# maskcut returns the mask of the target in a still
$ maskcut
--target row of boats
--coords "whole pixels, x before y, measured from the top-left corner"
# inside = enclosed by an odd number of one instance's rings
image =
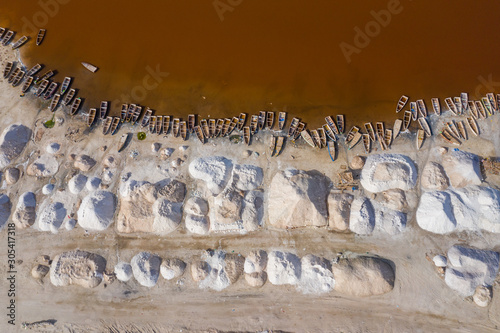
[[[7,28],[0,27],[0,43],[4,46],[6,46],[12,42],[16,33],[15,31],[7,29]],[[16,49],[20,47],[26,43],[30,38],[27,36],[22,36],[22,37],[12,44],[12,49]],[[46,31],[45,29],[40,29],[36,40],[36,45],[40,45],[45,37]]]

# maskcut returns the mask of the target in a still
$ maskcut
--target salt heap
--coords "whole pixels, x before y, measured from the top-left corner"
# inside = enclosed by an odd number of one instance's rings
[[[368,157],[361,173],[361,185],[368,191],[376,193],[391,189],[398,188],[404,190],[410,190],[416,185],[417,177],[417,169],[413,161],[407,156],[399,154],[376,154],[368,156]]]
[[[208,189],[215,195],[216,195],[222,192],[229,180],[233,166],[231,161],[221,156],[211,156],[209,157],[205,157],[199,158],[191,162],[189,166],[189,173],[193,178],[203,180],[206,184]]]
[[[87,288],[93,288],[97,286],[101,283],[106,264],[106,260],[102,256],[84,251],[77,250],[75,251],[65,252],[55,257],[51,264],[50,273],[50,277],[51,283],[55,286],[66,286],[74,284]]]
[[[86,189],[89,191],[94,191],[98,189],[101,183],[101,179],[97,177],[89,177],[86,184]]]
[[[342,193],[330,192],[328,199],[329,224],[329,228],[338,231],[346,231],[349,227],[351,204],[353,200],[353,195],[346,193]]]
[[[132,268],[130,264],[125,262],[119,262],[114,268],[114,272],[116,276],[116,277],[119,281],[126,282],[130,280],[133,275],[133,273]]]
[[[208,204],[205,200],[199,197],[192,197],[187,200],[185,207],[185,212],[187,213],[185,219],[185,226],[188,231],[194,234],[206,235],[209,231],[210,227],[208,216],[209,209]]]
[[[0,231],[4,227],[9,218],[11,213],[11,209],[12,205],[9,198],[6,194],[1,194],[0,197]]]
[[[300,258],[293,254],[289,252],[275,251],[271,251],[268,256],[267,270],[268,278],[271,283],[275,285],[282,285],[286,284],[293,285],[297,285],[300,280],[302,271]]]
[[[50,154],[55,154],[59,151],[61,147],[59,143],[55,142],[48,144],[46,148],[46,152]]]
[[[261,226],[264,214],[264,195],[263,191],[257,191],[250,191],[246,192],[243,200],[242,207],[241,216],[243,227],[245,232],[255,231]]]
[[[161,262],[161,258],[156,255],[152,254],[148,252],[141,252],[134,256],[131,261],[131,265],[134,276],[139,283],[143,286],[148,287],[152,287],[156,285],[159,275]]]
[[[22,229],[27,228],[33,225],[35,221],[36,217],[36,198],[34,192],[25,192],[20,196],[13,216],[13,220],[16,225],[16,227]]]
[[[87,178],[85,175],[81,174],[77,174],[69,180],[68,185],[68,187],[71,193],[76,194],[80,193],[84,188],[87,182]]]
[[[325,293],[330,291],[334,288],[335,282],[332,270],[331,263],[327,259],[308,254],[302,258],[301,263],[302,270],[299,287],[304,293]]]
[[[262,184],[263,178],[263,172],[262,168],[252,165],[242,165],[236,164],[233,169],[233,184],[236,189],[243,191],[255,190],[257,188]]]
[[[45,195],[51,194],[53,191],[55,186],[52,184],[47,184],[45,185],[44,185],[42,189],[42,193]]]
[[[2,169],[9,165],[12,161],[18,157],[21,153],[30,139],[32,132],[29,128],[21,124],[13,124],[4,129],[0,137],[0,168]]]
[[[480,158],[476,155],[466,152],[456,149],[458,150],[450,150],[443,158],[443,166],[447,174],[451,184],[454,188],[458,188],[473,185],[480,185],[482,182],[482,178],[480,168]]]
[[[21,175],[21,173],[19,169],[14,167],[10,167],[5,170],[5,181],[6,181],[8,185],[12,185],[16,183],[19,179]]]
[[[227,254],[223,251],[218,250],[214,251],[206,251],[203,257],[204,261],[210,269],[205,277],[199,281],[199,288],[208,288],[219,291],[227,288],[230,284],[235,283],[243,272],[244,262],[244,258],[235,254]]]
[[[375,225],[375,214],[373,206],[371,202],[368,198],[364,197],[359,197],[354,200],[351,205],[350,225],[349,226],[350,230],[355,233],[365,235],[370,234],[373,232]]]
[[[175,278],[177,278],[183,275],[186,267],[186,263],[185,262],[181,260],[176,258],[171,258],[173,259],[169,259],[163,260],[160,268],[160,272],[163,277],[167,280],[171,280]]]
[[[267,280],[267,274],[265,270],[267,266],[268,256],[266,251],[260,250],[252,251],[246,257],[244,265],[245,279],[248,284],[253,287],[260,287],[264,285]]]
[[[116,207],[115,197],[113,193],[106,191],[95,191],[86,196],[83,200],[78,211],[78,220],[81,227],[88,230],[102,231],[108,228],[113,221],[113,219]]]
[[[31,176],[40,177],[50,177],[56,174],[58,170],[59,165],[56,159],[53,155],[45,154],[40,156],[32,163],[28,166],[26,171],[27,175]]]
[[[54,202],[56,203],[51,203],[43,207],[40,212],[38,218],[38,226],[41,231],[50,231],[53,233],[57,233],[64,220],[66,216],[66,209],[61,202]]]
[[[422,172],[421,180],[421,184],[424,189],[431,190],[443,190],[447,189],[449,185],[449,181],[447,176],[442,166],[435,162],[428,162],[425,166]]]

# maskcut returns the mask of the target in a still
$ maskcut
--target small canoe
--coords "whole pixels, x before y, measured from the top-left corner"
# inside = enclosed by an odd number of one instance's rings
[[[37,46],[41,45],[41,44],[43,41],[46,34],[46,29],[40,29],[37,36],[36,43]]]
[[[364,128],[365,127],[367,133],[372,141],[375,141],[376,139],[374,130],[372,125],[371,122],[368,122],[364,124]]]
[[[467,117],[466,120],[469,127],[472,133],[476,136],[480,135],[479,134],[479,128],[476,120],[472,117]]]
[[[305,141],[312,147],[315,147],[315,143],[312,138],[311,135],[307,129],[306,129],[302,131],[301,130],[300,134]]]
[[[121,135],[117,148],[118,146],[118,152],[120,152],[124,149],[132,134],[130,133],[126,133],[128,134],[122,134],[122,137]]]
[[[61,96],[60,94],[55,94],[51,101],[49,109],[50,111],[55,112],[56,109],[59,103]]]
[[[119,124],[121,123],[120,118],[121,117],[113,117],[112,123],[110,131],[111,131],[111,135],[115,135],[117,132],[119,128]]]
[[[71,115],[75,115],[77,113],[82,101],[83,100],[79,97],[75,98],[70,108],[70,111]]]
[[[414,121],[417,120],[418,116],[417,103],[415,102],[410,102],[410,109],[412,116],[412,118]]]
[[[466,112],[468,107],[468,94],[466,92],[462,92],[460,96],[461,101],[462,113]]]
[[[120,117],[121,122],[124,122],[126,120],[127,114],[128,104],[124,103],[121,108]]]
[[[376,131],[377,137],[379,141],[384,141],[385,133],[385,127],[383,122],[377,122],[376,125]]]
[[[189,114],[188,116],[187,125],[187,129],[191,134],[194,130],[194,128],[196,124],[196,118],[195,114]]]
[[[339,133],[339,134],[343,134],[345,130],[345,122],[344,115],[337,115],[336,120],[337,118],[337,126]],[[333,128],[331,129],[335,131],[335,129]]]
[[[348,133],[346,137],[345,142],[348,143],[354,139],[354,135],[359,132],[359,127],[357,126],[353,126]]]
[[[275,154],[274,156],[276,157],[280,155],[282,150],[285,138],[284,136],[278,136],[276,144]]]
[[[447,142],[451,144],[457,145],[457,146],[461,145],[461,141],[460,141],[451,134],[448,129],[443,129],[440,134],[441,137]]]
[[[107,115],[108,107],[108,102],[106,101],[101,101],[100,108],[100,119],[105,119]]]
[[[0,28],[0,41],[2,39],[4,34],[6,30],[5,28],[1,27]]]
[[[5,46],[11,41],[14,36],[15,32],[11,30],[4,35],[2,42],[3,46]]]
[[[41,64],[38,64],[34,65],[31,69],[30,68],[26,74],[28,76],[33,76],[39,72],[42,68],[42,66]]]
[[[384,140],[387,147],[390,147],[392,143],[393,137],[393,133],[392,129],[385,129],[385,135]]]
[[[487,97],[490,104],[492,108],[493,112],[496,112],[498,107],[496,103],[496,101],[493,93],[487,93],[486,96]]]
[[[163,119],[163,134],[168,134],[170,127],[170,116],[164,116]]]
[[[89,114],[87,116],[87,126],[90,127],[92,126],[95,120],[97,111],[96,108],[92,108],[89,110]]]
[[[20,47],[25,44],[28,40],[28,37],[26,36],[24,36],[22,37],[12,45],[12,49],[16,49]]]
[[[11,72],[11,71],[14,66],[14,62],[7,62],[4,69],[3,76],[5,78],[7,78]]]
[[[71,83],[72,79],[71,77],[65,77],[62,84],[60,88],[60,93],[62,96],[66,92],[69,87]]]
[[[156,132],[159,136],[160,135],[163,133],[163,116],[157,116],[156,119]]]
[[[271,156],[271,158],[274,154],[276,146],[277,138],[276,136],[271,136],[271,142],[269,146],[269,156]]]
[[[103,127],[103,135],[107,135],[109,132],[112,124],[113,118],[114,117],[109,116],[104,120]]]
[[[378,140],[380,146],[383,151],[387,150],[387,146],[385,142],[385,140]]]
[[[246,121],[247,115],[246,113],[240,113],[238,121],[238,126],[237,124],[238,130],[242,130],[245,125]]]
[[[420,150],[421,146],[422,147],[425,136],[425,131],[421,129],[418,129],[417,134],[416,140],[416,144],[417,150]]]
[[[420,116],[423,117],[427,117],[427,111],[425,103],[423,99],[419,99],[418,101],[417,99],[417,104]]]
[[[149,132],[153,134],[156,133],[156,121],[157,117],[155,116],[151,116],[149,123]]]
[[[209,122],[209,137],[211,138],[215,137],[216,125],[216,120],[214,119],[209,119],[208,124]]]
[[[288,137],[290,137],[295,136],[295,132],[297,129],[298,125],[300,121],[300,119],[298,118],[293,118],[290,125],[288,132]]]
[[[150,120],[153,114],[153,110],[149,108],[146,110],[141,122],[141,127],[143,127],[143,128],[149,125]]]
[[[204,138],[208,139],[210,135],[208,123],[206,119],[201,119],[199,122],[199,126],[201,129],[203,133]]]
[[[352,139],[349,144],[348,149],[349,150],[353,149],[361,140],[362,136],[362,135],[359,131],[355,133]]]
[[[463,120],[461,120],[457,122],[457,127],[460,135],[464,140],[468,140],[468,136],[467,133]]]
[[[335,161],[336,157],[336,151],[335,142],[332,142],[331,146],[329,141],[328,143],[327,141],[327,146],[329,155],[333,163]]]
[[[257,132],[258,126],[258,116],[256,115],[252,115],[251,118],[250,126],[249,127],[251,131],[252,135],[253,135]]]
[[[183,140],[186,141],[187,139],[187,133],[188,135],[187,126],[187,122],[185,121],[181,121],[180,124],[180,134]]]
[[[21,69],[18,67],[14,69],[15,70],[11,72],[7,80],[7,81],[10,85],[14,80],[15,78],[19,73],[20,71],[21,73]]]
[[[218,119],[217,121],[215,133],[215,137],[217,137],[221,135],[224,122],[224,119]],[[257,122],[255,122],[255,126],[257,126]],[[253,123],[253,118],[252,121]]]
[[[396,139],[398,136],[401,130],[403,122],[401,119],[396,119],[393,128],[393,139]]]
[[[96,66],[86,62],[81,62],[82,65],[88,70],[93,73],[94,73],[98,70],[98,66],[97,68]]]
[[[221,134],[222,137],[226,136],[228,132],[230,124],[231,124],[231,119],[227,118],[225,118],[223,124]]]
[[[496,103],[497,111],[500,111],[500,93],[496,94]]]
[[[63,103],[65,105],[67,105],[71,103],[73,99],[76,94],[76,89],[70,89],[66,96],[65,97]]]
[[[24,84],[23,85],[22,89],[21,89],[23,93],[26,93],[31,86],[32,83],[34,79],[33,76],[28,76]]]
[[[226,136],[230,135],[236,127],[238,122],[238,117],[233,117],[228,127],[226,134]]]
[[[133,114],[132,115],[131,122],[132,124],[136,124],[139,120],[142,112],[142,106],[136,105],[134,108]],[[151,110],[153,115],[154,111],[152,110]]]
[[[398,113],[403,109],[407,102],[409,98],[405,95],[402,95],[397,104],[396,111],[396,113]]]
[[[266,113],[265,111],[261,111],[259,112],[258,121],[258,129],[264,129],[265,127],[266,117]]]
[[[449,122],[447,122],[447,126],[451,134],[454,136],[458,139],[460,138],[460,133],[459,135],[458,129],[453,121]]]
[[[15,87],[20,84],[20,83],[23,79],[25,75],[25,71],[21,70],[20,70],[15,77],[12,83],[12,86]]]
[[[251,133],[250,128],[249,126],[245,126],[243,129],[243,135],[245,144],[250,145]]]
[[[362,134],[363,144],[365,151],[366,154],[369,154],[371,150],[371,141],[372,141],[369,134]]]
[[[432,135],[430,127],[427,121],[424,117],[420,117],[419,119],[418,117],[418,121],[421,128],[426,134],[426,135],[430,137]]]
[[[459,115],[463,113],[462,106],[462,101],[460,97],[454,97],[454,103],[457,109]]]
[[[329,125],[330,124],[325,124],[322,126],[328,138],[332,141],[336,141],[336,137],[335,134]]]
[[[202,128],[199,126],[195,126],[194,129],[194,131],[196,135],[202,144],[206,143],[205,142],[205,137]]]
[[[472,116],[474,119],[478,119],[479,118],[478,109],[477,111],[476,105],[474,101],[470,101],[468,102],[469,106],[469,111]]]
[[[286,124],[287,112],[279,112],[278,123],[278,127],[280,131],[284,129]]]
[[[58,85],[58,83],[54,82],[52,82],[47,90],[44,95],[44,99],[48,99],[51,98],[57,89]]]
[[[479,118],[484,119],[488,118],[482,102],[480,101],[475,101],[476,108],[478,112]]]
[[[299,123],[295,131],[294,138],[294,140],[297,140],[301,135],[302,131],[304,131],[306,127],[306,124],[303,122],[299,122]]]
[[[322,148],[322,144],[318,133],[317,130],[311,130],[310,133],[316,147],[321,148]]]
[[[326,122],[334,133],[335,135],[339,135],[339,131],[337,125],[333,120],[330,115],[324,118]]]
[[[275,113],[272,111],[268,111],[266,115],[266,125],[268,129],[272,129],[274,124]]]
[[[173,126],[172,130],[174,137],[178,137],[179,135],[180,123],[180,119],[178,118],[174,118],[173,121]]]
[[[317,131],[321,145],[320,149],[321,148],[327,147],[326,146],[327,139],[326,135],[325,130],[321,127],[322,128],[318,128]]]
[[[49,85],[49,81],[47,80],[43,80],[40,84],[40,85],[36,91],[35,95],[39,97],[42,95],[48,86]]]
[[[48,71],[41,76],[42,77],[38,79],[37,78],[36,83],[39,81],[47,80],[56,74],[55,73],[53,70],[49,70],[51,71]]]
[[[441,110],[440,103],[438,98],[431,98],[431,102],[433,107],[433,110],[436,115],[440,115],[441,114]]]
[[[126,122],[130,122],[132,119],[132,117],[137,106],[136,104],[131,104],[128,106],[127,113],[125,120]]]
[[[488,115],[489,116],[493,115],[493,113],[494,113],[491,105],[487,97],[483,97],[482,96],[481,101],[485,108]]]
[[[456,106],[451,97],[446,97],[444,101],[450,112],[451,112],[455,115],[458,115],[458,110]]]

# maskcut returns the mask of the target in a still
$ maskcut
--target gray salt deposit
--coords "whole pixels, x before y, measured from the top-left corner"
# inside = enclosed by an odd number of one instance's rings
[[[61,147],[59,143],[55,142],[48,144],[46,148],[46,152],[50,154],[54,154],[58,153]]]
[[[134,277],[142,286],[149,287],[153,287],[156,285],[159,275],[161,262],[161,258],[154,254],[147,252],[141,252],[134,256],[131,261],[131,265]]]
[[[360,197],[362,198],[357,198],[352,202],[351,207],[350,223],[349,227],[352,232],[363,235],[367,235],[372,233],[374,229],[375,225],[375,214],[373,206],[370,200],[365,197]]]
[[[9,218],[11,213],[11,209],[12,205],[9,198],[6,194],[1,194],[0,197],[0,229],[1,231],[4,227]]]
[[[81,174],[77,174],[69,180],[68,185],[68,187],[71,193],[76,194],[80,193],[84,188],[87,182],[87,178],[85,175]]]
[[[89,191],[94,191],[98,190],[101,183],[101,179],[97,177],[89,177],[86,184],[86,189]]]
[[[51,194],[53,191],[55,186],[52,184],[47,184],[45,185],[44,185],[42,189],[42,193],[45,195]]]
[[[126,282],[130,280],[132,278],[133,274],[132,267],[129,263],[123,262],[119,262],[119,263],[115,265],[114,270],[116,277],[119,281]]]
[[[39,212],[38,221],[38,226],[41,231],[50,231],[53,233],[57,233],[63,222],[66,216],[66,209],[61,202],[54,202],[56,203],[51,203],[47,205]]]
[[[36,198],[34,192],[25,192],[20,196],[13,216],[13,220],[17,227],[21,229],[30,227],[34,224],[36,217]]]
[[[0,169],[2,169],[9,165],[12,161],[18,157],[21,153],[30,139],[32,132],[29,128],[21,124],[13,124],[4,129],[0,137]]]

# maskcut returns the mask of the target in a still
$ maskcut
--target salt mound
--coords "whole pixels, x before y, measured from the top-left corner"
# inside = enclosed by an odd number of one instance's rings
[[[179,259],[173,258],[175,259],[169,259],[163,260],[163,261],[160,268],[160,272],[164,279],[171,280],[177,278],[183,275],[186,267],[186,263],[183,261]]]
[[[449,178],[451,185],[455,188],[464,187],[470,185],[480,185],[482,182],[482,178],[480,168],[480,158],[476,155],[459,150],[450,150],[443,158],[443,166]]]
[[[390,189],[397,188],[404,190],[410,190],[416,185],[417,175],[417,169],[414,163],[409,157],[398,154],[376,154],[368,156],[368,157],[361,173],[361,185],[367,190],[376,193]]]
[[[31,137],[32,131],[27,127],[21,124],[13,124],[5,128],[0,137],[0,169],[2,169],[9,165],[10,163],[20,155]]]
[[[224,270],[231,284],[234,284],[239,278],[243,272],[244,268],[245,258],[238,254],[232,253],[226,253],[224,260]]]
[[[242,165],[236,164],[233,169],[233,183],[236,189],[244,191],[254,190],[259,187],[262,183],[263,179],[263,171],[260,167],[252,165]]]
[[[236,255],[227,254],[223,251],[218,250],[216,251],[207,251],[203,257],[208,267],[210,268],[205,278],[200,281],[199,286],[201,288],[209,288],[218,291],[222,290],[228,287],[230,284],[235,282],[243,271],[243,266],[244,258],[240,258]],[[205,273],[206,271],[206,266],[203,266]],[[202,271],[200,275],[205,275]]]
[[[16,183],[19,179],[21,174],[19,169],[14,167],[10,167],[12,168],[7,168],[5,171],[5,179],[8,185],[12,185]]]
[[[125,262],[119,262],[114,268],[114,272],[116,276],[116,278],[120,281],[125,282],[129,281],[132,277],[133,275],[132,268],[130,264]]]
[[[352,232],[359,234],[365,235],[370,234],[373,232],[375,225],[375,216],[374,209],[370,200],[365,197],[360,197],[362,198],[357,198],[352,202],[351,207],[350,223],[349,227]]]
[[[46,205],[39,214],[38,221],[38,226],[41,231],[50,231],[53,233],[57,233],[64,220],[66,216],[66,209],[63,204],[59,202],[57,202]]]
[[[210,224],[208,218],[208,217],[189,214],[187,214],[185,220],[185,226],[188,231],[194,234],[205,235],[209,233],[210,228]]]
[[[448,266],[445,273],[445,281],[448,286],[463,296],[471,296],[474,294],[476,287],[482,285],[487,286],[491,286],[495,280],[499,267],[499,252],[480,250],[459,246],[452,246],[448,252]]]
[[[45,195],[51,194],[52,193],[54,189],[54,185],[52,184],[48,184],[44,185],[42,189],[42,193]]]
[[[102,164],[103,162],[104,167],[109,168],[115,168],[118,166],[118,162],[116,158],[112,155],[107,155],[103,160]]]
[[[180,203],[184,201],[186,192],[186,185],[180,181],[173,179],[167,178],[160,181],[155,184],[156,196],[164,198],[171,202],[176,203]]]
[[[432,260],[433,260],[435,266],[438,267],[446,267],[447,265],[447,261],[446,257],[445,257],[441,255],[438,255],[434,256]]]
[[[256,272],[260,272],[264,271],[267,265],[268,257],[267,252],[263,250],[254,250],[256,251],[251,251],[247,256],[245,260],[244,267],[244,272],[250,274]]]
[[[383,194],[383,200],[382,202],[384,206],[390,209],[396,210],[400,211],[405,210],[408,208],[408,203],[406,197],[406,195],[404,191],[399,189],[389,189],[391,190],[384,191]]]
[[[473,296],[473,300],[475,304],[481,307],[487,307],[490,303],[492,299],[492,292],[491,287],[479,286],[477,286],[475,292]]]
[[[25,192],[20,196],[14,213],[13,220],[17,228],[23,229],[27,228],[31,226],[35,223],[36,215],[36,198],[34,192]]]
[[[83,172],[87,172],[95,166],[96,162],[94,159],[87,155],[81,154],[83,155],[80,155],[76,156],[74,163],[74,167],[78,169]]]
[[[419,206],[416,213],[416,219],[419,226],[423,229],[434,233],[443,234],[454,231],[456,227],[456,223],[451,204],[451,199],[449,193],[445,192],[439,192],[426,192],[421,195]]]
[[[98,190],[101,183],[101,179],[97,177],[89,177],[86,184],[86,189],[89,191],[94,191]]]
[[[248,284],[253,287],[260,287],[264,285],[267,280],[267,273],[263,271],[262,272],[246,273],[245,275],[245,279]]]
[[[406,228],[407,218],[406,214],[402,213],[402,212],[383,207],[379,207],[381,208],[376,209],[375,218],[375,224],[377,229],[390,235],[396,235],[402,233]]]
[[[361,156],[354,156],[351,161],[350,164],[352,169],[357,170],[362,169],[365,163],[365,157]]]
[[[340,193],[330,192],[328,199],[329,224],[329,228],[339,231],[346,231],[349,227],[350,212],[351,208],[351,204],[353,200],[353,195],[346,193]]]
[[[192,277],[195,282],[199,282],[207,278],[210,273],[211,268],[210,267],[206,261],[196,261],[191,263],[191,273]]]
[[[106,264],[106,260],[102,256],[84,251],[77,250],[75,251],[65,252],[55,257],[51,265],[50,272],[50,277],[51,283],[55,286],[66,286],[74,284],[87,288],[93,288],[97,286],[101,283]]]
[[[165,199],[161,198],[156,200],[153,205],[152,209],[154,217],[153,226],[152,225],[153,231],[157,234],[164,235],[172,232],[176,230],[180,224],[182,217],[182,203],[173,203]]]
[[[9,198],[6,194],[0,194],[0,230],[2,230],[9,219],[11,213],[11,209],[12,205]]]
[[[209,157],[205,157],[199,158],[190,163],[189,168],[189,172],[192,177],[206,182],[207,188],[215,195],[221,193],[228,181],[233,167],[231,161],[221,156],[211,156]]]
[[[50,269],[50,267],[45,265],[39,264],[38,264],[34,266],[31,272],[32,277],[36,279],[42,279],[46,276]]]
[[[74,219],[70,219],[66,221],[65,225],[65,229],[69,231],[73,230],[75,228],[77,221]]]
[[[324,258],[321,258],[310,254],[303,257],[301,261],[302,271],[300,281],[300,289],[306,293],[325,293],[330,291],[334,288],[335,282],[330,262]]]
[[[213,203],[212,207],[211,214],[212,221],[216,221],[217,223],[230,224],[240,220],[241,216],[241,211],[243,204],[243,197],[241,193],[237,191],[231,189],[225,191],[213,199]]]
[[[82,174],[78,174],[73,177],[72,177],[68,183],[68,187],[71,193],[76,194],[80,193],[83,189],[85,186],[87,182],[87,177]]]
[[[161,258],[156,255],[146,252],[141,252],[134,256],[131,261],[131,265],[134,276],[140,285],[147,287],[152,287],[156,285],[159,275],[160,268],[161,262]]]
[[[192,197],[187,200],[187,201],[185,205],[184,210],[186,213],[200,216],[205,216],[208,214],[208,210],[209,210],[207,201],[202,198],[198,197]]]
[[[443,167],[439,164],[435,162],[428,162],[425,166],[422,173],[421,180],[421,184],[424,189],[433,190],[444,190],[449,187],[449,182],[445,172],[444,171]]]
[[[59,143],[55,142],[48,144],[46,148],[46,152],[50,154],[55,154],[59,151],[61,147]]]
[[[249,191],[245,193],[243,202],[241,214],[241,218],[243,223],[243,227],[246,232],[254,231],[258,229],[262,224],[264,213],[264,193],[261,191]]]
[[[326,200],[328,193],[328,185],[330,181],[322,175],[317,173],[309,173],[304,171],[292,169],[288,169],[284,171],[276,173],[271,182],[269,190],[268,208],[269,222],[274,226],[280,228],[286,228],[312,226],[320,227],[326,226],[328,213],[327,211]]]
[[[268,254],[267,272],[269,280],[272,284],[277,285],[282,285],[286,284],[295,285],[299,283],[302,271],[301,266],[301,262],[300,258],[293,254],[288,252],[273,251]]]
[[[113,221],[116,206],[115,197],[111,192],[103,191],[95,191],[86,196],[83,200],[78,211],[78,220],[81,227],[85,229],[99,231],[107,229]]]
[[[51,155],[45,154],[38,157],[33,163],[28,166],[26,171],[27,175],[31,176],[40,177],[50,177],[56,174],[58,170],[59,165],[55,157]]]
[[[363,297],[383,294],[392,290],[394,286],[395,276],[394,271],[390,265],[381,259],[368,257],[356,257],[358,258],[340,259],[336,264],[332,265],[332,270],[335,281],[335,290],[343,294],[354,296]]]

